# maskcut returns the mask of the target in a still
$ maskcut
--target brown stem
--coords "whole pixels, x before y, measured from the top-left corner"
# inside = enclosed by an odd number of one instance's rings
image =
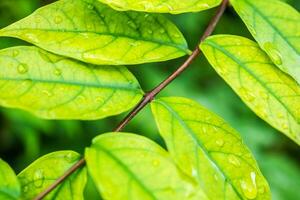
[[[195,49],[185,62],[174,72],[167,78],[152,90],[146,93],[143,98],[136,106],[120,123],[114,130],[115,132],[119,132],[149,103],[154,99],[157,94],[158,94],[167,86],[180,75],[181,75],[184,70],[189,67],[192,62],[200,55],[201,51],[198,44]],[[37,196],[34,200],[40,200],[44,198],[48,194],[52,191],[67,178],[77,170],[84,166],[86,162],[84,158],[82,158],[67,171],[66,170],[65,174],[58,179],[44,191]],[[229,0],[223,0],[222,4],[218,9],[214,17],[210,20],[209,24],[201,38],[199,44],[206,39],[207,37],[211,35],[224,12],[228,4]]]

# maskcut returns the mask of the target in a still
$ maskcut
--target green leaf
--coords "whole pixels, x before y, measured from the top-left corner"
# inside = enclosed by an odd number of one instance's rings
[[[98,2],[91,0],[61,0],[39,9],[31,15],[5,28],[0,31],[0,36],[7,36],[19,38],[34,44],[44,49],[57,54],[77,59],[88,63],[99,64],[119,65],[124,64],[136,64],[169,60],[189,53],[185,39],[175,25],[162,15],[153,15],[136,12],[118,12]]]
[[[169,13],[176,14],[190,12],[198,12],[200,11],[209,9],[219,5],[221,2],[221,0],[183,0],[185,1],[179,0],[125,0],[117,0],[113,1],[109,0],[97,0],[99,1],[109,5],[110,6],[115,9],[124,11],[125,10],[133,10],[145,12],[164,13]]]
[[[228,199],[232,200],[239,199],[247,199],[266,200],[270,198],[269,186],[260,171],[254,158],[249,150],[243,143],[238,133],[232,128],[222,119],[193,101],[188,99],[176,97],[170,97],[168,98],[163,98],[153,101],[151,105],[154,116],[160,132],[165,141],[170,152],[173,158],[181,169],[188,175],[196,180],[204,189],[208,197],[213,200],[218,199]]]
[[[109,133],[99,136],[94,139],[91,147],[86,149],[86,153],[87,167],[97,187],[105,199],[122,200],[128,199],[135,200],[192,200],[205,200],[206,198],[202,190],[194,185],[195,183],[182,174],[177,168],[165,150],[150,140],[144,137],[132,134],[124,133]]]
[[[21,172],[18,177],[22,186],[22,193],[21,200],[31,200],[47,188],[52,184],[80,159],[80,155],[78,153],[71,151],[58,151],[46,155],[38,159]],[[70,176],[63,182],[54,190],[46,196],[45,200],[83,200],[83,193],[85,186],[87,177],[86,176],[86,168],[81,168],[75,172]]]
[[[256,43],[248,39],[236,36],[221,35],[211,37],[202,44],[201,48],[209,61],[214,68],[252,110],[259,116],[275,128],[282,132],[299,144],[300,144],[300,87],[292,78],[281,71],[274,65],[268,57],[259,47]]]
[[[276,0],[231,0],[231,2],[237,12],[245,23],[255,39],[257,40],[260,46],[270,57],[275,65],[277,65],[280,69],[289,74],[300,84],[300,13],[287,4]]]
[[[97,119],[117,114],[126,111],[135,105],[142,98],[142,92],[138,83],[134,76],[124,67],[93,66],[77,61],[49,53],[36,47],[17,47],[0,50],[0,64],[1,68],[0,75],[0,105],[7,107],[20,108],[31,112],[40,117],[50,119],[79,119],[86,120]]]
[[[19,183],[17,177],[14,172],[11,168],[6,162],[1,159],[0,160],[0,199],[3,200],[17,200],[19,197],[21,193],[21,188]]]

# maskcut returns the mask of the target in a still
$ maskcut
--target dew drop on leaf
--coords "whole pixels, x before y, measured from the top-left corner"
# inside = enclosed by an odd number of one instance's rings
[[[269,56],[273,62],[277,65],[282,65],[282,57],[280,53],[271,42],[266,42],[263,46]]]
[[[54,23],[59,24],[63,21],[62,17],[60,16],[56,16],[54,19]]]
[[[240,95],[246,99],[244,100],[250,101],[248,102],[253,102],[255,99],[254,95],[253,95],[248,91],[249,90],[243,87],[241,87],[240,89],[239,87],[239,93],[242,94]]]
[[[60,76],[62,73],[60,69],[56,69],[55,68],[54,73],[56,76]]]
[[[13,53],[13,57],[15,57],[19,55],[19,51],[18,50],[14,50]]]
[[[53,96],[53,95],[50,91],[46,90],[42,90],[42,93],[49,97]]]
[[[237,157],[233,155],[229,155],[228,159],[229,163],[235,166],[235,167],[239,167],[240,166],[240,162],[238,158]]]
[[[71,153],[69,153],[64,156],[64,157],[67,162],[72,163],[77,159],[77,156]]]
[[[222,139],[218,139],[217,138],[216,143],[219,147],[222,147],[224,145],[224,141]]]
[[[17,69],[20,74],[24,74],[28,72],[28,66],[25,64],[19,64],[17,68]]]
[[[35,171],[33,176],[34,186],[39,188],[40,187],[43,185],[44,179],[43,171],[39,169]]]
[[[153,159],[152,164],[154,167],[158,167],[160,165],[160,161],[158,160],[154,160]]]
[[[250,175],[251,181],[247,180],[242,180],[240,183],[243,193],[244,194],[246,198],[250,199],[254,199],[258,196],[257,195],[258,190],[257,192],[256,180],[256,176],[255,172],[251,172]]]

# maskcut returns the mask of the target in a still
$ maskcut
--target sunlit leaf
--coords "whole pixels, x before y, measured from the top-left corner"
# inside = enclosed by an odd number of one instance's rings
[[[205,200],[206,198],[201,189],[195,186],[193,182],[179,171],[165,150],[150,140],[141,136],[125,133],[109,133],[99,136],[94,139],[91,147],[86,149],[86,157],[88,169],[96,185],[103,195],[104,199],[123,200],[127,199],[138,200]]]
[[[55,181],[60,177],[81,158],[78,153],[71,151],[60,151],[45,155],[34,162],[21,172],[18,176],[20,182],[22,187],[22,193],[21,200],[31,200],[51,185]],[[69,177],[65,180],[54,190],[46,196],[45,200],[83,200],[83,192],[85,187],[86,181],[86,171],[84,168],[80,168]]]
[[[197,103],[188,99],[176,97],[158,99],[152,102],[152,109],[160,132],[165,141],[170,152],[173,158],[181,169],[187,174],[195,179],[204,189],[208,197],[213,200],[218,199],[228,199],[232,200],[239,199],[247,199],[266,200],[270,199],[269,186],[260,171],[255,160],[250,152],[241,139],[238,133],[232,128],[222,119],[204,108]]]
[[[270,57],[275,65],[292,76],[300,84],[300,13],[287,4],[277,0],[231,0],[232,4],[245,23],[255,39],[256,39],[261,47]]]
[[[221,3],[221,0],[113,0],[115,1],[107,0],[97,0],[99,1],[107,4],[117,10],[133,10],[146,12],[165,13],[169,13],[176,14],[190,12],[198,12],[204,10],[209,9],[218,5]]]
[[[93,64],[108,64],[112,65],[131,64],[135,64],[168,60],[182,56],[189,53],[185,39],[175,25],[163,16],[136,12],[118,12],[96,1],[90,0],[61,0],[46,6],[38,10],[28,17],[5,28],[0,31],[0,36],[7,36],[19,38],[34,44],[42,48],[60,55],[70,57]]]
[[[292,139],[300,145],[300,87],[292,78],[281,71],[274,65],[268,57],[259,47],[256,43],[248,39],[236,36],[228,36],[222,35],[211,37],[204,42],[201,47],[210,63],[216,70],[234,90],[241,98],[257,115]]]
[[[142,92],[136,79],[125,67],[118,67],[96,66],[85,64],[84,63],[49,53],[36,47],[15,47],[7,49],[0,50],[0,64],[1,68],[0,75],[0,105],[7,107],[20,108],[31,112],[40,117],[51,119],[97,119],[117,114],[126,111],[136,104],[142,96]]]
[[[21,188],[16,176],[14,172],[7,163],[0,159],[0,199],[3,200],[18,200],[21,193]]]

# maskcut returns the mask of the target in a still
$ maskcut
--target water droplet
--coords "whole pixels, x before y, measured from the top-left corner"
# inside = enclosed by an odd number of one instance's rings
[[[69,153],[64,156],[64,157],[66,161],[70,163],[74,162],[77,158],[77,156],[76,155],[72,153]]]
[[[15,57],[19,55],[19,51],[17,50],[13,50],[13,54],[12,52],[13,57]]]
[[[250,175],[251,181],[242,180],[241,182],[240,182],[243,193],[244,194],[246,198],[251,199],[255,199],[257,196],[257,191],[256,180],[256,176],[255,172],[251,172]]]
[[[219,147],[222,147],[224,145],[224,141],[222,139],[218,139],[217,138],[216,143]]]
[[[150,28],[148,31],[149,34],[153,34],[153,32]]]
[[[63,21],[62,17],[60,16],[56,16],[54,19],[54,23],[59,24]]]
[[[174,35],[175,38],[180,38],[180,34],[176,33]]]
[[[28,66],[25,64],[19,64],[17,69],[20,74],[24,74],[28,72]]]
[[[260,187],[258,190],[258,191],[260,194],[264,194],[266,190],[265,191],[265,187]]]
[[[249,90],[243,87],[242,87],[240,88],[239,89],[239,93],[242,94],[240,95],[244,97],[246,101],[253,102],[255,99],[255,97],[248,91]]]
[[[77,98],[81,103],[85,102],[86,98],[85,96],[81,95],[80,94]]]
[[[51,97],[53,95],[50,91],[46,90],[43,90],[42,93],[49,97]]]
[[[42,186],[44,181],[44,178],[43,171],[39,169],[35,171],[34,174],[33,179],[35,187],[39,187],[38,188]]]
[[[154,167],[158,167],[160,165],[160,161],[158,160],[154,160],[153,159],[152,164]]]
[[[56,76],[60,76],[62,73],[60,69],[56,69],[55,68],[54,73]]]
[[[229,163],[233,164],[234,166],[239,167],[241,163],[240,163],[239,159],[235,156],[233,155],[229,155],[228,159]]]
[[[281,113],[278,113],[277,116],[279,119],[283,119],[284,117],[285,116]]]
[[[217,182],[218,178],[217,174],[214,174],[214,178]]]
[[[209,4],[205,3],[198,3],[196,6],[200,8],[209,8],[210,7]]]
[[[282,65],[282,57],[280,53],[276,48],[271,42],[267,42],[263,45],[264,47],[264,48],[271,59],[276,65]]]
[[[144,18],[148,18],[149,16],[149,14],[147,12],[144,16]]]
[[[260,91],[259,94],[262,98],[268,100],[269,99],[269,95],[263,91]]]
[[[282,127],[283,129],[287,130],[288,128],[288,124],[284,123],[283,122]]]
[[[137,29],[137,27],[135,23],[133,21],[129,20],[128,19],[127,23],[131,28],[136,29]]]

